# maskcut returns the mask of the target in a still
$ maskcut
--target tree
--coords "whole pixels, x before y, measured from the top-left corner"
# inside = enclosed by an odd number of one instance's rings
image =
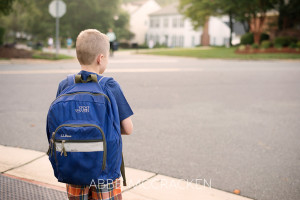
[[[260,43],[260,39],[264,22],[265,22],[266,16],[267,11],[273,8],[274,8],[275,2],[277,1],[273,0],[250,0],[252,1],[246,0],[239,0],[240,8],[241,10],[240,17],[245,18],[248,22],[250,26],[250,32],[252,32],[254,36],[254,43],[258,44]]]
[[[199,26],[203,26],[210,16],[227,15],[229,16],[229,21],[230,35],[229,42],[231,47],[232,43],[233,21],[233,20],[236,16],[238,12],[239,8],[237,4],[238,0],[185,0],[181,0],[180,3],[180,10],[183,14],[191,19],[195,29],[201,27]]]
[[[130,37],[132,33],[128,32],[129,17],[120,10],[120,0],[77,0],[75,1],[65,1],[67,8],[66,14],[60,18],[60,36],[63,38],[71,37],[75,40],[79,32],[88,28],[95,28],[105,33],[110,28],[114,29],[119,39]],[[16,0],[13,5],[13,11],[7,16],[1,17],[1,21],[7,30],[14,33],[19,32],[25,32],[31,35],[35,41],[39,41],[46,40],[49,36],[54,37],[55,33],[55,19],[48,13],[49,0]],[[118,20],[114,20],[114,16],[119,16]]]
[[[273,8],[275,0],[180,0],[180,9],[182,13],[191,19],[195,28],[197,28],[204,25],[205,22],[209,16],[224,15],[229,15],[230,38],[230,45],[233,26],[233,19],[243,22],[247,22],[250,26],[250,31],[253,32],[254,36],[255,43],[259,43],[262,30],[262,26],[265,20],[266,13],[269,9]]]
[[[12,4],[14,0],[1,0],[0,9],[0,16],[1,14],[8,15],[12,9]]]
[[[274,7],[278,10],[279,14],[278,23],[278,29],[280,30],[284,30],[290,28],[294,28],[295,25],[300,22],[300,1],[298,0],[291,0],[287,1],[283,0],[278,0],[277,3],[278,4]]]

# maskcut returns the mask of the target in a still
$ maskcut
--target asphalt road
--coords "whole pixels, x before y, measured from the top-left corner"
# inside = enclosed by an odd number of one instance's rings
[[[261,200],[296,200],[300,198],[300,62],[292,61],[261,61],[205,60],[184,58],[147,56],[122,53],[111,59],[106,75],[114,77],[120,84],[135,114],[133,118],[135,132],[130,136],[123,136],[125,161],[127,166],[167,175],[191,181],[198,179],[211,180],[211,187],[231,192],[235,189],[241,189],[241,195]],[[35,61],[0,61],[0,117],[1,123],[0,144],[44,151],[48,148],[45,130],[46,115],[50,104],[55,97],[57,85],[66,75],[79,69],[78,63],[74,60],[53,62]]]

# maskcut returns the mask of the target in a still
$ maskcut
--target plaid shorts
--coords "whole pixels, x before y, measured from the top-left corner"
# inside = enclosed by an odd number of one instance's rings
[[[122,200],[121,187],[120,183],[120,179],[117,179],[110,183],[94,186],[84,186],[78,185],[66,184],[66,187],[69,200]]]

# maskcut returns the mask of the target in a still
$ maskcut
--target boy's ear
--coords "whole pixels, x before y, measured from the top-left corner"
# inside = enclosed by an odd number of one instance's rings
[[[97,64],[101,64],[101,59],[102,61],[103,56],[104,55],[100,54],[97,56]]]

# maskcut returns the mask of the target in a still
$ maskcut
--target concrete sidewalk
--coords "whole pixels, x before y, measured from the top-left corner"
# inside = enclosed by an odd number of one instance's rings
[[[208,182],[199,180],[199,182],[193,182],[193,183],[182,180],[144,171],[131,168],[126,168],[127,186],[122,188],[124,200],[166,200],[170,199],[174,200],[191,199],[216,200],[248,200],[250,199],[241,196],[211,188]],[[5,146],[0,145],[0,167],[1,175],[7,177],[24,181],[31,185],[33,184],[41,186],[41,190],[46,188],[52,191],[65,191],[65,184],[59,183],[53,175],[53,171],[47,156],[44,152]],[[14,187],[11,183],[9,187]],[[8,187],[7,191],[11,191]],[[5,179],[0,179],[1,182]]]

